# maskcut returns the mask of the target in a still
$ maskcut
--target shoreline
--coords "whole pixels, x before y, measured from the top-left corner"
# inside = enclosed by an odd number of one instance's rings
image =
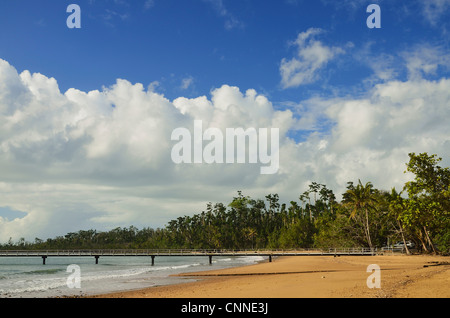
[[[265,260],[256,264],[230,268],[178,274],[173,276],[196,281],[171,285],[157,286],[142,289],[87,296],[83,298],[450,298],[450,256],[416,255],[386,255],[384,256],[287,256],[276,258],[271,262]],[[368,266],[375,263],[380,269],[379,274],[380,288],[368,288],[367,281],[370,275],[376,272],[368,271]]]

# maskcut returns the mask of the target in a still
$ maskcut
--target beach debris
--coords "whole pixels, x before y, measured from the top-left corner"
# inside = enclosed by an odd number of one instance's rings
[[[435,261],[431,262],[428,262],[429,265],[423,265],[423,267],[424,267],[427,268],[425,267],[435,266],[450,265],[450,262],[442,262]]]

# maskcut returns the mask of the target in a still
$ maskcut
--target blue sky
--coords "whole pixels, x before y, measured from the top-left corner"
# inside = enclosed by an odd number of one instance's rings
[[[210,90],[225,84],[254,89],[271,97],[276,102],[287,100],[297,101],[313,94],[330,94],[335,88],[356,88],[363,80],[373,75],[362,56],[395,55],[425,41],[448,47],[448,12],[430,21],[421,1],[338,1],[283,1],[169,0],[101,1],[5,0],[0,3],[0,34],[2,41],[0,56],[20,70],[28,70],[56,78],[62,92],[73,87],[86,91],[97,89],[114,84],[117,78],[124,78],[134,83],[139,82],[146,86],[155,81],[159,83],[158,90],[172,100],[181,95],[191,97],[209,94]],[[319,28],[324,31],[316,38],[330,46],[346,47],[346,52],[338,61],[330,60],[320,74],[320,79],[307,85],[285,89],[280,86],[280,64],[282,59],[295,56],[296,48],[289,45],[299,34],[310,28]],[[382,29],[369,29],[366,25],[366,5],[379,2],[382,12]],[[66,28],[66,7],[76,2],[82,9],[82,29]],[[405,78],[404,69],[399,75],[400,80]]]
[[[49,237],[83,229],[107,230],[119,226],[158,227],[177,217],[201,212],[207,202],[229,202],[238,189],[246,195],[261,198],[270,193],[277,193],[287,203],[299,197],[312,181],[325,184],[340,197],[348,181],[371,181],[375,187],[388,190],[394,186],[399,189],[410,176],[403,173],[409,152],[430,152],[443,157],[443,165],[450,166],[450,47],[450,0],[377,1],[373,0],[129,0],[1,0],[0,5],[0,189],[0,241]],[[192,126],[194,120],[202,120],[205,127],[224,129],[231,127],[280,128],[280,168],[277,174],[261,176],[258,165],[176,165],[170,159],[173,129]],[[68,5],[75,3],[81,7],[81,29],[69,29],[66,24]],[[370,3],[381,7],[381,28],[369,29],[366,23]]]

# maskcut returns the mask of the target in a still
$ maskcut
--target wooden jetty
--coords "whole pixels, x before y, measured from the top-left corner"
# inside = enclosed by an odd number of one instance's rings
[[[97,265],[101,256],[116,257],[150,257],[152,267],[154,264],[156,256],[207,256],[211,265],[213,256],[220,257],[257,256],[268,257],[270,263],[273,257],[286,256],[362,256],[382,254],[389,250],[382,249],[356,248],[344,248],[340,249],[332,248],[326,250],[312,249],[284,250],[233,250],[211,249],[200,250],[196,249],[110,249],[88,250],[0,250],[0,257],[41,257],[45,266],[47,257],[94,257]]]

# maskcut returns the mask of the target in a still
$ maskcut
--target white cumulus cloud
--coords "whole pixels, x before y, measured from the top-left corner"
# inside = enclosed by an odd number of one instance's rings
[[[330,47],[325,45],[320,41],[316,40],[315,37],[323,32],[323,30],[318,28],[311,28],[306,31],[299,33],[297,38],[292,44],[297,47],[297,55],[291,59],[283,58],[280,65],[281,83],[283,88],[297,87],[303,85],[315,82],[320,78],[320,72],[327,64],[327,63],[338,55],[344,53],[344,49],[337,47]]]
[[[207,202],[228,202],[240,189],[247,195],[261,198],[268,193],[279,193],[281,200],[295,200],[311,181],[327,184],[339,197],[348,181],[372,181],[377,188],[401,187],[408,177],[404,172],[409,152],[423,152],[436,153],[444,158],[443,165],[450,166],[450,79],[432,80],[417,78],[401,81],[391,80],[375,86],[360,97],[317,97],[302,101],[288,110],[276,110],[270,99],[253,90],[224,85],[211,91],[210,95],[193,98],[179,97],[172,101],[140,84],[120,79],[113,85],[100,91],[84,92],[73,88],[61,93],[56,79],[25,71],[19,74],[7,61],[0,61],[0,207],[25,212],[26,216],[12,220],[0,217],[0,242],[23,237],[29,240],[62,235],[70,231],[93,228],[103,230],[118,226],[162,226],[175,217],[201,212]],[[204,128],[280,128],[280,169],[276,175],[260,175],[260,165],[242,164],[174,164],[171,159],[171,150],[175,143],[171,139],[172,130],[179,127],[192,128],[195,120],[202,120]],[[301,141],[287,137],[293,130],[303,130],[307,133]],[[299,41],[307,40],[316,31],[312,31]]]

